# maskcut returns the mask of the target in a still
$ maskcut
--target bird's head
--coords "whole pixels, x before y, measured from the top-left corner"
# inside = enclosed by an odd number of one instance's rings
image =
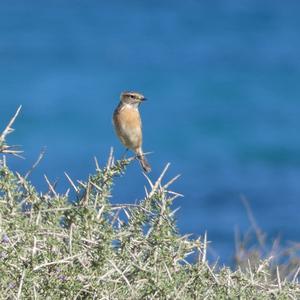
[[[130,92],[126,91],[126,92],[121,93],[120,99],[122,102],[122,103],[134,105],[138,105],[142,102],[146,100],[146,99],[142,94],[135,92]]]

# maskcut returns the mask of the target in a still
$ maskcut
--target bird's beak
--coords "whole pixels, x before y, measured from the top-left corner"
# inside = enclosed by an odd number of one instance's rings
[[[143,102],[149,99],[145,98],[147,97],[143,97],[143,99],[142,97],[140,101]]]

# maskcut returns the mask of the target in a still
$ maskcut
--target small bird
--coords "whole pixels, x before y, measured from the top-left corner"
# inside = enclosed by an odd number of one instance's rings
[[[142,124],[140,115],[139,110],[139,105],[147,99],[141,94],[136,92],[123,92],[120,96],[120,102],[114,112],[113,117],[113,122],[116,133],[118,137],[122,143],[126,148],[126,150],[130,149],[134,152],[141,165],[142,169],[147,173],[151,171],[151,167],[147,161],[144,155],[142,148]]]

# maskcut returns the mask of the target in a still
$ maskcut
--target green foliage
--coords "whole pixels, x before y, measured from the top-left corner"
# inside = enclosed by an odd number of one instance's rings
[[[255,266],[233,271],[226,267],[218,268],[209,264],[206,258],[207,245],[206,236],[195,240],[179,234],[171,206],[174,200],[180,195],[168,189],[176,178],[167,183],[162,183],[168,165],[154,184],[147,176],[149,187],[144,198],[136,204],[116,205],[111,204],[110,199],[115,178],[124,174],[127,166],[134,158],[120,160],[115,162],[111,153],[106,166],[101,169],[96,162],[96,173],[89,176],[88,180],[77,185],[67,176],[76,195],[76,201],[70,197],[68,192],[62,195],[57,193],[54,186],[48,181],[49,191],[42,194],[36,191],[26,176],[11,171],[6,164],[5,159],[0,160],[0,294],[3,299],[136,299],[300,299],[300,287],[296,280],[288,281],[278,276],[274,280],[269,269],[270,260],[261,261]]]

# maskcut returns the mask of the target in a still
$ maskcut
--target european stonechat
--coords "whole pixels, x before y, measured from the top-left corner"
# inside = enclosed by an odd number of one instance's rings
[[[120,101],[117,107],[114,112],[113,117],[113,122],[116,133],[118,137],[127,150],[130,149],[135,153],[137,158],[140,162],[141,166],[145,172],[151,172],[151,167],[147,161],[143,153],[142,146],[142,124],[140,115],[139,110],[139,105],[147,99],[141,94],[136,92],[123,92],[120,97]]]

